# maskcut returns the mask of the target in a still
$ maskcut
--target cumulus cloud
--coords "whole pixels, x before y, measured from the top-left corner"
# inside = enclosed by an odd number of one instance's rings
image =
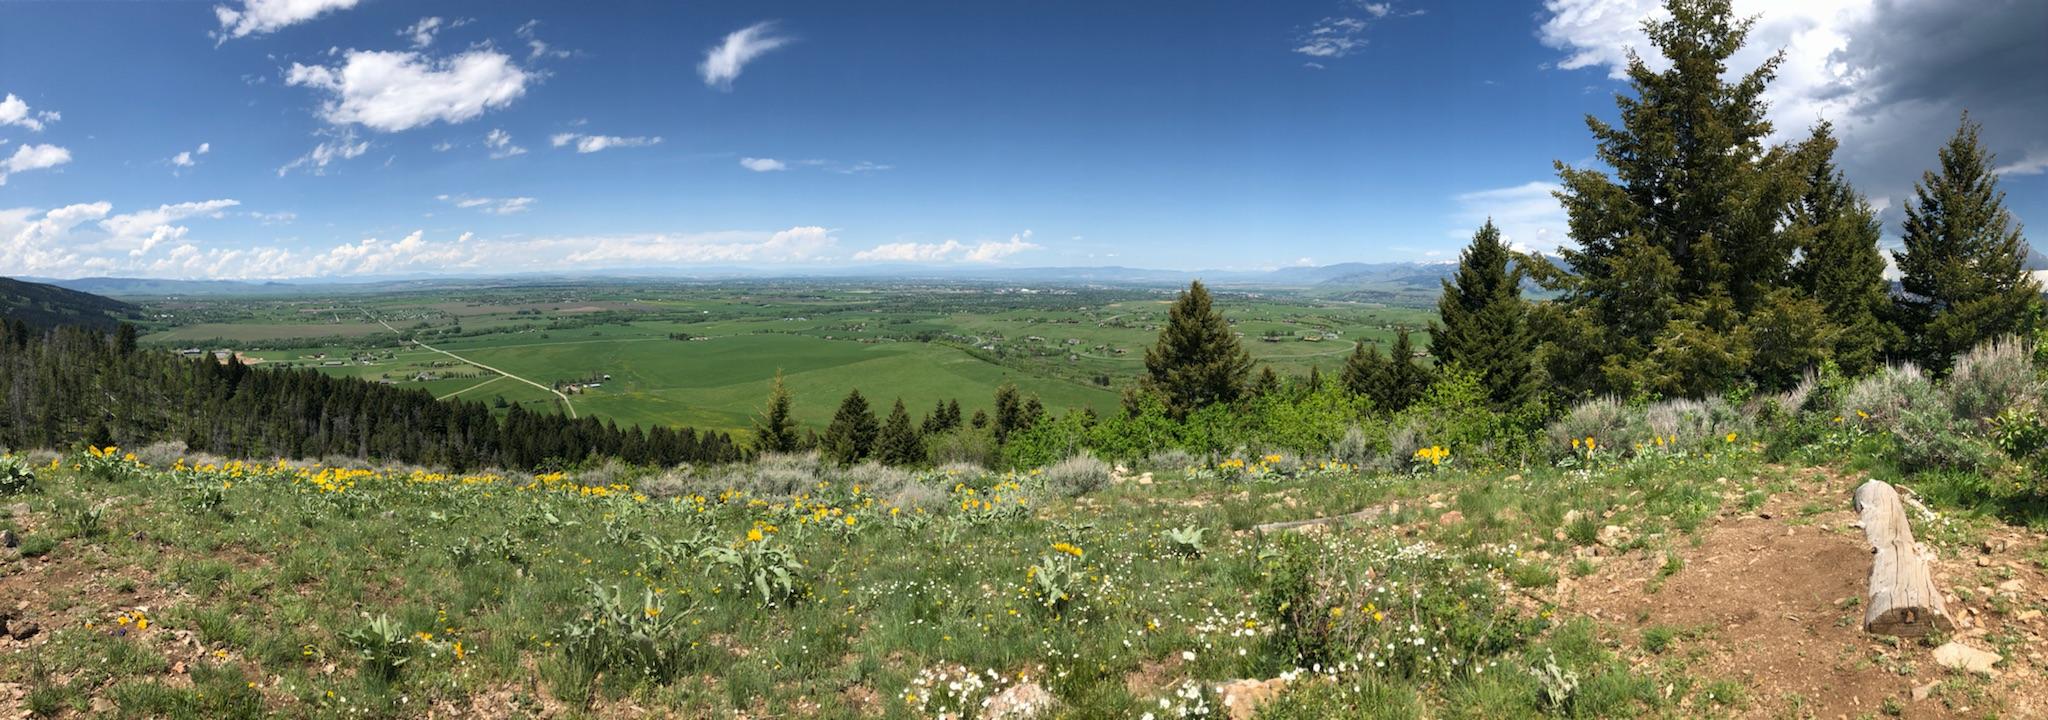
[[[491,214],[508,215],[528,211],[537,200],[531,197],[513,197],[507,198],[475,197],[464,195],[455,195],[441,194],[436,199],[464,209],[472,209]]]
[[[1562,206],[1552,193],[1561,188],[1556,182],[1533,181],[1519,185],[1464,193],[1455,197],[1459,209],[1454,219],[1455,225],[1447,234],[1461,242],[1467,240],[1490,218],[1500,230],[1503,237],[1514,249],[1524,252],[1550,252],[1568,241],[1567,218]]]
[[[360,0],[242,0],[239,8],[228,5],[218,5],[213,8],[221,28],[215,35],[219,43],[229,39],[270,33],[291,25],[311,20],[330,11],[347,9],[356,5]]]
[[[550,138],[551,145],[558,148],[573,145],[578,153],[592,153],[611,148],[638,147],[658,144],[662,142],[662,138],[658,136],[646,137],[629,137],[598,135],[575,133],[557,133]]]
[[[61,114],[53,111],[33,111],[25,101],[11,93],[0,99],[0,126],[19,126],[38,133],[45,128],[46,124],[61,119]]]
[[[182,151],[171,157],[168,162],[176,168],[188,168],[196,166],[198,157],[210,153],[210,143],[202,143],[193,150]]]
[[[2048,152],[2048,126],[2039,121],[2048,111],[2048,85],[2041,73],[2040,28],[2048,26],[2048,2],[1953,3],[1942,0],[1825,0],[1797,3],[1735,0],[1736,15],[1757,17],[1748,46],[1730,60],[1731,72],[1747,72],[1781,49],[1786,58],[1765,95],[1779,141],[1800,138],[1820,119],[1831,121],[1842,144],[1838,159],[1858,189],[1874,197],[1903,197],[1922,171],[1934,165],[1936,149],[1954,132],[1962,110],[1984,125],[1983,139],[1994,152],[2019,159],[2005,167],[2013,175],[2035,167],[2027,161]],[[1548,0],[1537,35],[1542,42],[1564,53],[1553,65],[1561,69],[1599,69],[1612,78],[1624,78],[1627,48],[1636,48],[1654,68],[1668,67],[1641,31],[1642,19],[1667,17],[1656,0]]]
[[[525,154],[528,149],[513,144],[511,134],[501,129],[493,129],[486,134],[485,145],[489,150],[491,159],[502,159]]]
[[[177,203],[125,214],[109,215],[114,206],[104,201],[69,205],[44,212],[23,208],[0,211],[0,267],[12,272],[69,276],[123,270],[142,270],[157,261],[149,256],[160,247],[184,241],[190,229],[178,222],[195,217],[221,218],[223,210],[240,204],[230,198],[197,202]],[[92,229],[84,226],[98,220]]]
[[[4,186],[10,175],[27,171],[51,168],[68,163],[72,159],[68,149],[50,144],[25,144],[17,147],[13,154],[0,163],[0,186]]]
[[[745,65],[762,54],[791,42],[788,38],[772,34],[775,24],[771,21],[764,21],[728,34],[720,44],[707,50],[705,58],[698,68],[705,85],[729,90],[733,81],[740,75]]]
[[[477,118],[487,110],[505,107],[523,95],[534,76],[521,68],[505,54],[484,47],[439,60],[414,52],[347,50],[342,63],[336,66],[293,64],[286,74],[286,84],[313,88],[329,95],[319,110],[322,117],[335,125],[360,125],[383,132],[397,132],[437,122],[456,124]]]
[[[855,253],[854,260],[863,261],[932,263],[962,261],[960,262],[992,263],[1019,253],[1043,248],[1029,240],[1033,232],[1026,230],[1004,241],[984,241],[970,245],[951,239],[938,243],[901,242],[884,244]]]
[[[741,165],[747,169],[756,172],[768,172],[786,170],[786,164],[778,160],[770,158],[763,158],[743,157],[740,161]]]

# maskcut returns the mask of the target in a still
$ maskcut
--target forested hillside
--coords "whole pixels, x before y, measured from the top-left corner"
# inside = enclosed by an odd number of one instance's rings
[[[50,285],[0,277],[0,317],[17,320],[36,327],[50,327],[60,325],[77,325],[110,332],[123,319],[132,317],[136,309],[129,304],[92,294]]]

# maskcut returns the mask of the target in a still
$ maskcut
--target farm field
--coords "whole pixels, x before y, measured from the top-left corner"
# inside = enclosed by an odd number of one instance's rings
[[[625,425],[670,425],[746,432],[779,371],[797,398],[796,417],[807,426],[822,427],[847,389],[861,388],[884,409],[899,396],[915,414],[943,401],[959,400],[968,413],[988,406],[996,386],[1011,382],[1056,414],[1069,410],[1112,411],[1143,371],[1143,352],[1155,339],[1171,294],[1166,290],[965,285],[845,284],[807,282],[800,285],[754,284],[705,285],[645,284],[536,285],[475,290],[373,294],[336,299],[274,297],[143,301],[156,321],[143,341],[168,346],[236,349],[275,366],[309,366],[326,373],[420,388],[435,395],[559,413],[554,394],[409,344],[412,339],[546,386],[565,388],[577,410]],[[1263,293],[1238,293],[1223,307],[1256,359],[1283,374],[1336,373],[1355,342],[1391,343],[1396,326],[1413,328],[1418,347],[1426,347],[1429,310]]]

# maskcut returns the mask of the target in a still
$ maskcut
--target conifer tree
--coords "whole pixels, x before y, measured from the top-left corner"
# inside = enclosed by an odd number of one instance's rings
[[[1852,188],[1831,158],[1838,146],[1829,123],[1818,124],[1800,150],[1805,156],[1805,192],[1791,210],[1789,226],[1801,253],[1792,275],[1798,288],[1821,305],[1834,334],[1830,353],[1840,368],[1851,376],[1866,373],[1881,364],[1886,354],[1904,340],[1890,320],[1890,285],[1883,275],[1887,265],[1880,249],[1881,225],[1872,206]]]
[[[2030,329],[2039,316],[2041,286],[2024,267],[2028,246],[2003,204],[2004,193],[1998,189],[1992,156],[1979,143],[1980,126],[1964,115],[1958,131],[1939,152],[1939,170],[1926,172],[1915,187],[1915,197],[1905,205],[1904,250],[1895,254],[1905,295],[1899,302],[1899,319],[1910,340],[1912,354],[1924,367],[1947,369],[1955,356],[1988,339]]]
[[[1380,397],[1380,387],[1385,383],[1389,364],[1376,345],[1360,340],[1347,360],[1342,377],[1343,386],[1352,394],[1376,399]]]
[[[1747,316],[1789,281],[1795,239],[1783,220],[1803,186],[1788,148],[1766,144],[1772,130],[1762,96],[1783,57],[1777,56],[1729,80],[1727,61],[1744,45],[1754,20],[1735,18],[1729,0],[1667,0],[1668,18],[1644,23],[1647,36],[1669,65],[1658,71],[1642,58],[1631,56],[1627,72],[1634,95],[1618,97],[1619,125],[1588,116],[1599,161],[1614,172],[1557,164],[1571,236],[1578,247],[1559,249],[1571,272],[1537,271],[1546,286],[1563,292],[1559,312],[1549,313],[1545,325],[1558,333],[1544,351],[1552,376],[1578,391],[1691,395],[1718,391],[1724,378],[1745,378],[1752,353]],[[1706,356],[1691,354],[1690,347],[1709,347]]]
[[[1385,410],[1396,411],[1405,409],[1421,397],[1433,380],[1433,373],[1416,361],[1416,352],[1413,347],[1410,332],[1406,327],[1398,329],[1380,391],[1381,395],[1375,399]]]
[[[1528,326],[1527,307],[1520,293],[1521,272],[1512,266],[1512,253],[1489,218],[1461,255],[1455,278],[1444,280],[1438,306],[1440,321],[1430,322],[1431,351],[1440,365],[1455,364],[1478,375],[1496,408],[1518,407],[1534,397],[1536,390],[1533,363],[1534,338]]]
[[[1279,390],[1281,385],[1279,378],[1270,365],[1263,367],[1260,373],[1250,386],[1250,391],[1253,396],[1264,396],[1269,395]]]
[[[994,397],[993,436],[998,445],[1006,442],[1010,434],[1025,427],[1024,408],[1019,390],[1013,384],[1006,382],[996,389]]]
[[[924,461],[924,447],[917,431],[913,426],[903,402],[899,398],[895,403],[876,440],[875,456],[882,462],[889,465],[906,466],[919,464]]]
[[[756,451],[783,453],[797,451],[799,442],[796,424],[792,415],[792,397],[779,370],[773,382],[768,406],[756,420]]]
[[[1146,350],[1145,362],[1149,375],[1147,382],[1161,394],[1170,413],[1178,417],[1210,404],[1235,402],[1244,394],[1252,360],[1221,312],[1214,308],[1210,294],[1198,280],[1175,300],[1155,346]]]
[[[841,403],[822,440],[822,449],[826,457],[841,464],[853,464],[872,455],[879,429],[877,420],[862,394],[855,388]]]
[[[1312,365],[1309,373],[1307,377],[1307,382],[1308,386],[1311,391],[1320,390],[1323,383],[1323,378],[1320,371],[1319,365]]]

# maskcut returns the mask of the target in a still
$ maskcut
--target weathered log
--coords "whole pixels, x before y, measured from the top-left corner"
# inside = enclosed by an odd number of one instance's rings
[[[1256,525],[1254,529],[1260,534],[1280,531],[1293,530],[1305,527],[1336,524],[1346,524],[1374,519],[1388,511],[1383,507],[1373,507],[1358,512],[1342,515],[1301,520],[1269,523]]]
[[[1941,593],[1933,582],[1928,551],[1914,541],[1903,502],[1898,492],[1887,483],[1871,480],[1859,487],[1854,496],[1864,532],[1873,552],[1868,601],[1865,610],[1864,628],[1867,632],[1898,636],[1924,636],[1937,631],[1952,632],[1956,626],[1946,611]]]

